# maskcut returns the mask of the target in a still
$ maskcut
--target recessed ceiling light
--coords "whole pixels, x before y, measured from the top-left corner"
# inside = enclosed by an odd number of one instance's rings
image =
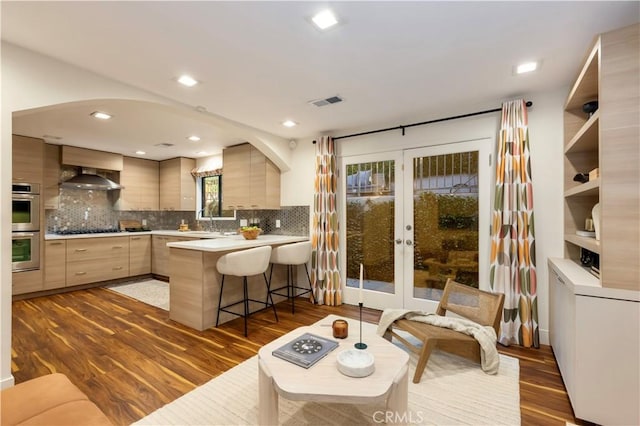
[[[193,136],[189,136],[188,139],[193,142],[196,142],[201,140],[201,138],[200,137],[196,135],[191,135]]]
[[[95,111],[90,114],[90,115],[98,119],[107,120],[111,118],[113,117],[109,114],[103,112],[97,111]]]
[[[282,125],[289,128],[293,127],[297,125],[297,123],[291,120],[286,120],[282,122]]]
[[[139,150],[135,152],[136,154],[141,155],[145,155],[146,153],[145,151]]]
[[[199,83],[199,82],[190,76],[188,75],[183,75],[179,77],[177,81],[181,84],[188,87],[191,87]]]
[[[528,63],[524,63],[517,65],[516,70],[516,74],[521,74],[530,72],[535,71],[538,67],[538,63],[536,62],[526,62]]]
[[[319,13],[312,17],[312,20],[316,26],[322,30],[327,29],[337,24],[338,22],[335,16],[331,10],[327,9]]]

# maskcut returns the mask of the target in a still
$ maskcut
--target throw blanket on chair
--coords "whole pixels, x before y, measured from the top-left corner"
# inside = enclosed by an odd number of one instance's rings
[[[492,326],[483,326],[468,319],[443,316],[438,315],[434,313],[426,313],[421,311],[398,309],[385,309],[382,314],[378,325],[377,334],[382,336],[395,320],[403,318],[409,320],[421,322],[435,326],[447,328],[472,336],[478,341],[481,349],[481,367],[484,372],[490,374],[497,374],[499,365],[499,357],[496,346],[497,338],[495,331]]]

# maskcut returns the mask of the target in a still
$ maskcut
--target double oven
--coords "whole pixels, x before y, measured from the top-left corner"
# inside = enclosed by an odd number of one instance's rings
[[[12,188],[12,272],[18,272],[40,269],[40,185],[31,183],[13,183]]]

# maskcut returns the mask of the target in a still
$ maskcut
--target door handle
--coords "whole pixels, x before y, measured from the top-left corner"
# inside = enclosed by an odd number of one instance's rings
[[[413,243],[411,240],[406,240],[406,245],[411,246]]]

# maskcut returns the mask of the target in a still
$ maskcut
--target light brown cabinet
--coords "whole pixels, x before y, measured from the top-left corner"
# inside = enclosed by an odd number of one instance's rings
[[[62,148],[61,160],[62,164],[78,166],[103,170],[120,171],[123,169],[123,156],[120,154],[112,153],[64,145]]]
[[[45,210],[50,209],[59,209],[59,202],[60,164],[60,146],[51,144],[44,144],[44,168],[42,194],[42,203]]]
[[[130,237],[129,260],[129,275],[131,276],[142,275],[151,273],[151,262],[152,250],[151,235],[139,235]]]
[[[53,240],[51,241],[45,241],[44,258],[44,290],[62,288],[66,286],[66,240]]]
[[[636,406],[640,396],[638,375],[628,373],[637,370],[640,347],[638,328],[640,320],[640,183],[638,142],[640,138],[640,23],[599,35],[590,49],[565,105],[564,118],[565,143],[564,156],[564,228],[565,258],[549,260],[549,334],[552,347],[576,417],[599,424],[640,424],[640,414]],[[592,208],[598,203],[600,207],[600,239],[576,235],[576,231],[585,229],[585,219],[592,217]],[[580,263],[581,248],[599,254],[600,277],[591,274]],[[587,173],[595,168],[599,168],[599,176],[584,183],[573,182],[576,173]],[[590,116],[582,111],[583,103],[598,100],[598,110]],[[623,341],[624,351],[618,348]]]
[[[640,23],[598,36],[570,92],[564,108],[565,157],[564,162],[565,212],[564,216],[565,240],[565,257],[580,263],[580,249],[584,248],[600,255],[600,280],[602,287],[640,291],[640,210],[640,178],[638,142],[640,138],[640,72],[639,41]],[[601,213],[600,240],[576,235],[576,231],[583,230],[586,219],[592,217],[592,209],[599,202]],[[576,173],[587,173],[595,168],[599,168],[599,176],[586,183],[573,182]],[[598,100],[598,110],[590,116],[582,111],[583,103]]]
[[[223,150],[223,208],[231,210],[274,209],[280,209],[280,172],[276,165],[257,149],[250,144],[241,144]]]
[[[168,277],[169,275],[169,249],[165,244],[172,242],[187,241],[196,240],[200,238],[178,237],[158,235],[152,235],[152,274]]]
[[[243,209],[248,203],[248,198],[250,187],[250,173],[251,161],[250,163],[251,148],[251,144],[243,144],[227,148],[223,150],[223,208],[228,210]]]
[[[43,274],[41,268],[40,270],[36,270],[12,273],[12,294],[15,295],[30,293],[43,290]]]
[[[159,166],[160,184],[159,206],[160,210],[195,211],[196,205],[196,187],[195,178],[191,175],[191,171],[195,168],[195,159],[180,157],[172,159],[161,161]]]
[[[44,148],[44,140],[17,135],[12,135],[12,176],[13,182],[21,182],[42,184],[43,180]]]
[[[128,211],[155,211],[159,210],[159,189],[160,185],[159,174],[159,162],[151,160],[141,159],[130,157],[124,157],[123,162],[123,169],[120,173],[120,184],[124,187],[118,193],[118,198],[114,205],[115,210]]]
[[[67,240],[66,261],[66,285],[70,286],[128,277],[129,273],[129,237],[106,237],[104,238],[88,238]]]

